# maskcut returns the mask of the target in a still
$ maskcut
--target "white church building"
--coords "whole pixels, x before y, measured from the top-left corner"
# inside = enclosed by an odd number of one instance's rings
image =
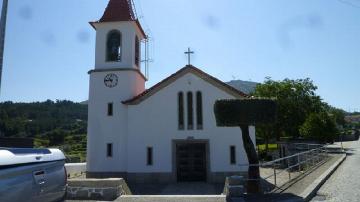
[[[129,0],[110,0],[102,18],[98,21],[90,23],[96,31],[95,69],[89,71],[90,81],[88,112],[87,168],[87,177],[97,178],[112,177],[122,177],[132,182],[156,182],[160,183],[190,181],[224,182],[225,177],[229,175],[246,173],[247,167],[238,166],[248,163],[242,140],[240,127],[231,128],[217,127],[213,107],[216,100],[223,99],[243,99],[249,96],[197,68],[191,65],[186,66],[149,89],[145,89],[146,78],[141,70],[141,48],[140,41],[147,37],[135,15]],[[255,128],[250,126],[250,134],[255,143]]]

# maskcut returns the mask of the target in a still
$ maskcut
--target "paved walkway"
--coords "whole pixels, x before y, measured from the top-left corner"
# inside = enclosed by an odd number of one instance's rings
[[[224,184],[214,184],[202,182],[190,182],[188,183],[184,183],[162,184],[133,184],[129,183],[128,185],[130,189],[134,195],[219,195],[223,194]],[[269,191],[274,189],[274,177],[268,177],[274,174],[274,170],[271,168],[260,168],[260,173],[262,178],[267,180],[262,180],[262,189]],[[277,186],[281,186],[285,184],[289,181],[289,171],[282,171],[281,169],[277,169]],[[292,179],[300,175],[300,172],[290,172],[291,179]]]
[[[284,190],[279,190],[275,193],[264,195],[258,195],[250,196],[252,195],[245,196],[245,199],[232,200],[232,202],[244,202],[242,201],[251,202],[265,201],[268,202],[289,202],[304,201],[302,197],[300,197],[307,188],[320,176],[332,166],[337,161],[341,158],[341,154],[332,155],[331,159],[317,168],[294,181],[284,187]]]
[[[321,188],[318,192],[318,195],[312,199],[313,202],[324,201],[337,202],[356,201],[360,201],[360,141],[353,142],[345,142],[343,145],[348,155],[346,160],[334,173]]]

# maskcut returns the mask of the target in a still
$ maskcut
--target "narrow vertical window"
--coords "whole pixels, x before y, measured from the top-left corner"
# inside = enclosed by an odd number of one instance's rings
[[[187,107],[188,123],[188,130],[192,130],[193,128],[193,121],[194,123],[193,116],[193,96],[192,92],[188,92],[187,95]]]
[[[202,100],[202,94],[201,92],[197,92],[196,95],[196,105],[197,121],[197,128],[198,130],[202,130],[203,128],[203,117]]]
[[[139,68],[140,66],[140,44],[139,39],[136,35],[135,40],[135,63]]]
[[[153,148],[152,147],[148,147],[147,150],[147,165],[153,165]]]
[[[110,142],[108,145],[107,143],[107,157],[112,157],[113,155],[113,146]]]
[[[184,96],[182,92],[179,92],[178,95],[178,129],[180,130],[184,130]]]
[[[113,116],[113,103],[108,103],[108,105],[107,112],[108,116]]]
[[[236,164],[236,147],[234,146],[230,146],[230,164]]]
[[[111,31],[110,31],[107,38],[107,42],[106,47],[107,45],[106,52],[107,50],[106,56],[106,60],[112,62],[121,61],[121,35],[119,31],[115,30]]]

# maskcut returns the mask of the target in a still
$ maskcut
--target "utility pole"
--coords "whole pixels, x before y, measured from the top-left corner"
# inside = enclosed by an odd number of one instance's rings
[[[8,0],[3,0],[1,17],[0,24],[0,96],[1,94],[1,88],[2,78],[3,66],[4,50],[5,40],[6,26],[7,16],[8,4]]]

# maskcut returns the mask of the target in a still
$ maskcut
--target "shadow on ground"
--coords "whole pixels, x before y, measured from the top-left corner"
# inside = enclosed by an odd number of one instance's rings
[[[269,192],[274,189],[275,189],[276,186],[273,184],[262,178],[261,179],[261,190],[264,192]]]
[[[262,194],[256,195],[245,195],[244,198],[240,199],[227,199],[227,202],[238,202],[242,201],[249,202],[258,202],[262,201],[271,202],[292,201],[290,202],[304,201],[303,198],[300,197],[293,194],[286,193],[278,194],[280,193],[275,193],[273,194],[268,194],[260,195]]]
[[[131,184],[133,183],[128,184],[129,187],[133,194],[134,195],[219,195],[223,192],[224,184],[215,184],[199,182],[193,182],[189,183],[183,183],[161,184]]]
[[[129,183],[128,185],[133,195],[219,195],[223,193],[224,189],[224,184],[218,183],[219,184],[200,182],[184,182],[182,183],[158,184],[153,184]],[[275,188],[273,184],[261,178],[261,189],[264,191],[269,191]]]

